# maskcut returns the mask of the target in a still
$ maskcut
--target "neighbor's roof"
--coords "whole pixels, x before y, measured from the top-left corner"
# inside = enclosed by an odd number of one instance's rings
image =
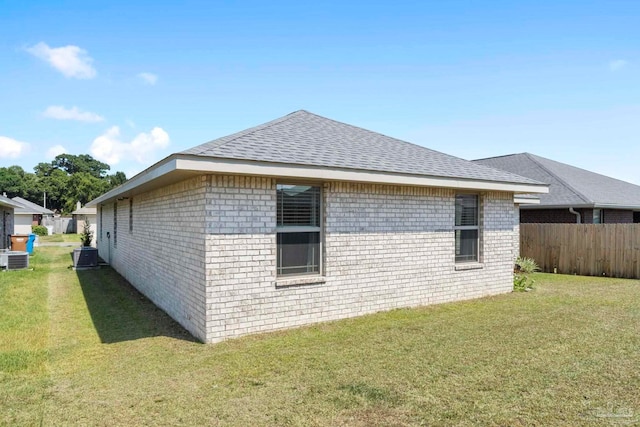
[[[13,208],[13,209],[21,207],[21,205],[2,195],[0,195],[0,206],[3,206]]]
[[[550,183],[549,193],[540,195],[540,204],[536,208],[559,207],[633,208],[640,208],[640,186],[589,171],[528,153],[523,153],[476,160],[476,163],[519,174],[543,182]]]
[[[39,205],[29,201],[20,197],[16,197],[12,198],[12,200],[22,206],[15,209],[14,214],[34,214],[53,215],[54,212]]]
[[[159,180],[164,184],[176,181],[166,179],[171,174],[185,177],[187,172],[237,174],[286,178],[331,180],[403,185],[417,185],[477,190],[493,190],[520,193],[547,192],[547,186],[537,181],[511,173],[497,170],[377,133],[300,110],[275,120],[195,147],[172,155],[128,181],[121,186],[90,202],[87,206],[93,206],[111,199],[131,195],[143,186],[147,189],[152,188],[151,182]]]
[[[97,213],[97,208],[93,207],[88,207],[84,206],[80,208],[75,210],[70,214],[74,215],[96,215]]]

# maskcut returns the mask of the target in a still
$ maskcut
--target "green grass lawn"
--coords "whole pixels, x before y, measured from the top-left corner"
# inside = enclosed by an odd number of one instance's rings
[[[467,302],[395,311],[292,330],[243,338],[214,345],[198,344],[174,322],[128,286],[124,280],[108,268],[77,273],[68,268],[71,263],[69,248],[37,248],[32,261],[33,271],[0,272],[0,425],[177,425],[298,426],[509,425],[640,425],[640,281],[537,274],[535,292],[511,294]]]
[[[80,244],[80,234],[53,234],[46,236],[39,236],[38,241],[44,243],[49,243],[53,242],[58,243],[67,242],[72,243],[76,243]]]

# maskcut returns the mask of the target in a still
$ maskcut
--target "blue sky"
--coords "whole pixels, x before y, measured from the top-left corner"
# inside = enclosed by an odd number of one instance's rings
[[[0,0],[0,167],[17,164],[30,171],[38,162],[49,161],[63,149],[70,154],[89,153],[131,176],[170,154],[302,109],[468,159],[528,151],[535,154],[640,184],[640,1],[409,1],[237,2],[233,1],[133,2],[112,1],[99,5],[84,1],[37,2]]]

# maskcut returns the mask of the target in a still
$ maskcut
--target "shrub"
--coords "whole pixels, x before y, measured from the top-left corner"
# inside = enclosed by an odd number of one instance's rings
[[[516,266],[516,272],[520,272],[526,274],[533,273],[541,270],[534,259],[525,257],[526,258],[518,257],[515,262]]]
[[[536,262],[531,258],[526,258],[518,257],[515,262],[514,291],[528,291],[533,290],[535,284],[535,280],[529,276],[530,274],[540,270],[540,269]]]
[[[40,236],[44,236],[48,235],[48,231],[46,227],[45,226],[37,225],[32,225],[32,233],[37,235]]]
[[[88,219],[86,217],[84,220],[83,232],[80,235],[80,239],[82,243],[82,246],[86,247],[90,247],[93,237],[93,233],[90,227],[91,225]]]

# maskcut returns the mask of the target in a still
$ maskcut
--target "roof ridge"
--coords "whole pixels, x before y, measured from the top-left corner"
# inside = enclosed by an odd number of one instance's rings
[[[510,157],[527,154],[528,153],[524,152],[522,153],[516,153],[501,155],[497,156],[493,156],[482,158],[474,159],[471,161],[475,162],[485,160],[497,159],[502,158]]]
[[[554,173],[537,160],[537,156],[527,152],[521,154],[524,155],[546,172],[553,176],[561,183],[572,192],[586,203],[590,203],[595,205],[595,201],[591,200],[586,196],[572,186],[565,180],[560,177],[555,173]],[[547,160],[553,161],[554,160],[544,158]]]
[[[298,110],[293,112],[289,113],[284,116],[277,118],[265,123],[244,130],[230,135],[224,136],[202,144],[199,146],[203,146],[207,145],[208,147],[199,153],[193,153],[196,154],[201,154],[211,148],[208,145],[216,141],[224,140],[214,146],[217,148],[222,147],[242,137],[250,135],[258,131],[266,129],[290,119],[295,115],[299,115],[300,113],[305,112],[309,114],[313,114],[303,110]]]
[[[369,134],[379,135],[410,146],[417,147],[428,150],[432,152],[436,152],[450,157],[457,157],[449,154],[434,150],[424,146],[414,143],[410,142],[375,131],[351,124],[343,122],[337,120],[304,110],[299,110],[294,113],[303,112],[341,125],[346,126],[363,131]]]

